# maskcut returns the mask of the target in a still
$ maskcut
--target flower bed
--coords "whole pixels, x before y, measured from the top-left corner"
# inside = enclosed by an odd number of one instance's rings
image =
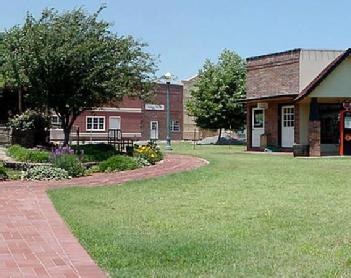
[[[50,152],[45,150],[33,149],[28,149],[18,145],[14,145],[8,148],[7,153],[15,161],[4,161],[4,166],[23,171],[22,179],[33,180],[43,180],[60,179],[83,176],[91,174],[95,172],[110,172],[130,170],[147,166],[152,165],[163,159],[163,155],[158,146],[152,142],[146,145],[140,146],[135,145],[134,152],[128,152],[129,156],[120,154],[113,146],[105,144],[87,145],[67,147],[61,147],[55,148]],[[5,177],[1,179],[1,170],[0,172],[0,180],[8,179]]]
[[[163,154],[157,144],[152,142],[149,142],[148,144],[140,146],[136,145],[135,146],[135,154],[133,154],[137,157],[139,157],[147,161],[151,164],[153,165],[157,162],[163,159]]]

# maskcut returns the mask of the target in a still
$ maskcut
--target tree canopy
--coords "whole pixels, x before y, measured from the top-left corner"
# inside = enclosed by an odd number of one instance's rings
[[[156,69],[155,60],[151,54],[144,51],[146,44],[137,40],[130,36],[119,36],[110,31],[110,24],[98,19],[103,7],[93,14],[88,14],[81,8],[61,13],[53,9],[45,9],[38,19],[28,13],[23,26],[14,26],[3,34],[3,49],[0,53],[1,74],[8,85],[18,88],[19,92],[25,92],[25,97],[27,101],[39,108],[48,108],[52,110],[60,117],[65,135],[65,144],[68,143],[70,131],[76,118],[82,111],[96,107],[112,100],[120,100],[125,96],[136,96],[147,99],[150,95]]]
[[[194,117],[197,125],[202,128],[211,129],[227,129],[238,130],[243,128],[245,120],[245,112],[243,103],[239,101],[245,99],[245,82],[246,76],[245,61],[236,53],[229,50],[224,50],[220,55],[217,63],[206,60],[202,68],[199,72],[197,79],[191,91],[191,97],[187,104],[188,113]]]

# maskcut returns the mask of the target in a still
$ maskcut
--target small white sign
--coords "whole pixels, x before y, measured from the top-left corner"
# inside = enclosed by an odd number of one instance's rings
[[[154,104],[145,104],[145,110],[150,110],[159,111],[163,111],[165,109],[164,105]]]

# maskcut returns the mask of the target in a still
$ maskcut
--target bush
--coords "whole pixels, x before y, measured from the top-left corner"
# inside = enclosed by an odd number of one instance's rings
[[[59,168],[55,168],[51,166],[37,166],[27,170],[24,175],[24,178],[28,180],[57,180],[66,179],[70,178],[70,177],[67,171],[63,169]]]
[[[19,115],[15,115],[13,118],[9,119],[8,125],[13,129],[23,131],[34,130],[38,131],[39,130],[44,130],[50,128],[50,118],[44,114],[33,110],[28,110],[23,113]]]
[[[136,145],[135,151],[135,155],[136,157],[140,157],[146,160],[151,164],[154,164],[159,161],[163,159],[163,154],[160,149],[158,145],[155,143],[150,142],[146,145],[140,146]]]
[[[8,155],[14,159],[18,161],[25,162],[39,163],[48,162],[49,160],[49,153],[50,152],[41,150],[29,149],[25,148],[18,145],[11,145],[7,150]]]
[[[149,161],[142,157],[138,156],[134,157],[135,160],[139,166],[139,168],[146,167],[144,166],[149,166],[152,164]]]
[[[59,168],[66,170],[71,177],[76,177],[83,176],[85,173],[85,169],[82,164],[76,156],[72,154],[61,154],[63,155],[54,156],[52,160],[52,163],[54,167]]]
[[[126,156],[120,155],[116,155],[104,161],[103,161],[99,164],[99,168],[101,172],[108,172],[119,171],[130,170],[134,169],[139,168],[139,166],[137,162],[134,158]]]
[[[75,146],[72,146],[76,153],[82,157],[82,161],[84,162],[103,161],[109,158],[118,154],[118,152],[113,145],[106,144],[100,143],[102,144],[91,144]]]
[[[41,113],[31,110],[26,110],[23,114],[14,116],[10,119],[8,124],[12,129],[12,144],[18,144],[22,146],[28,147],[32,147],[38,145],[44,145],[48,143],[47,141],[49,134],[50,118]]]
[[[0,181],[3,181],[8,179],[9,177],[5,170],[6,169],[2,166],[0,166]]]

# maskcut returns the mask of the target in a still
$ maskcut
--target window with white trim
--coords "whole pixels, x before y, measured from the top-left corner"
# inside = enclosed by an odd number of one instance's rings
[[[61,121],[58,115],[51,115],[51,125],[54,126],[61,126]]]
[[[180,122],[176,120],[173,121],[172,119],[170,128],[172,132],[180,132]]]
[[[87,116],[86,119],[86,130],[89,131],[105,131],[105,117],[103,116]]]
[[[283,127],[294,127],[294,107],[283,107]]]

